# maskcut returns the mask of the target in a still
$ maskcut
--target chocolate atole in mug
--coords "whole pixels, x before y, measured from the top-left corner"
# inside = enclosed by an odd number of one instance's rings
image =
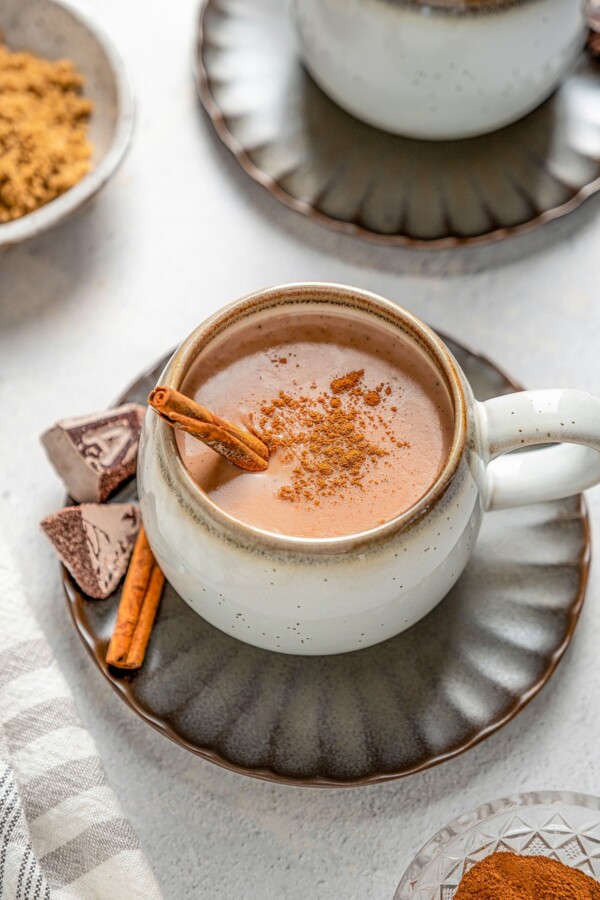
[[[270,449],[269,468],[263,473],[249,473],[238,469],[190,435],[177,431],[177,443],[185,465],[197,483],[216,504],[238,520],[267,531],[302,537],[337,537],[367,530],[388,521],[414,505],[438,477],[450,449],[454,425],[451,401],[447,387],[421,349],[395,333],[362,317],[298,310],[294,315],[282,314],[261,322],[243,322],[232,332],[227,332],[201,352],[182,385],[182,391],[226,419],[261,436]]]

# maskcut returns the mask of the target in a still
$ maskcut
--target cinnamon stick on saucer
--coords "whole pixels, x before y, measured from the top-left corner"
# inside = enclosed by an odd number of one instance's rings
[[[269,452],[267,446],[256,436],[213,414],[190,398],[171,388],[159,386],[149,394],[148,402],[155,412],[174,428],[180,428],[203,442],[235,465],[247,471],[256,472],[265,471],[268,467]]]
[[[113,634],[108,648],[106,660],[109,665],[125,669],[136,669],[141,667],[164,586],[164,576],[151,551],[143,525],[138,534],[125,580]]]

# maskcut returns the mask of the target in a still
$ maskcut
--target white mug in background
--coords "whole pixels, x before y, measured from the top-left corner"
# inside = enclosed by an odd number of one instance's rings
[[[575,62],[585,42],[585,0],[292,0],[302,55],[310,73],[327,94],[349,112],[377,127],[410,137],[432,139],[452,139],[480,135],[506,125],[525,115],[544,101]]]
[[[359,289],[332,284],[302,283],[260,291],[226,307],[197,328],[175,352],[158,382],[178,390],[199,354],[214,338],[230,332],[234,340],[236,324],[265,320],[284,309],[289,317],[302,309],[374,321],[417,345],[437,370],[451,397],[454,419],[452,446],[441,473],[417,503],[391,520],[361,533],[329,538],[293,537],[256,528],[226,513],[198,487],[183,464],[172,429],[151,410],[147,412],[140,449],[138,483],[142,515],[152,549],[171,584],[196,612],[226,633],[256,646],[281,652],[310,655],[336,653],[360,649],[394,636],[424,617],[454,585],[469,560],[485,510],[563,498],[600,482],[600,399],[576,390],[524,391],[481,402],[475,400],[466,377],[441,339],[415,316],[390,301]],[[571,442],[500,458],[507,451],[547,442]]]

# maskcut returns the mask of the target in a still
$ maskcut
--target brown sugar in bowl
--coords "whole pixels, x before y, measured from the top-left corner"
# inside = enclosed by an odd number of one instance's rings
[[[93,147],[90,171],[75,185],[50,202],[19,218],[0,224],[0,249],[4,249],[40,234],[72,214],[91,200],[111,177],[119,166],[131,141],[134,118],[134,98],[130,80],[124,63],[111,37],[84,11],[72,4],[71,0],[4,0],[0,22],[3,40],[9,49],[26,51],[49,60],[69,58],[84,78],[84,96],[94,105],[87,136]]]

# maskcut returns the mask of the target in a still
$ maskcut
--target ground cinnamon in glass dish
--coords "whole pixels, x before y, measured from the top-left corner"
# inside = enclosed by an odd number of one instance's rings
[[[538,856],[527,857],[508,852],[497,852],[475,864],[462,879],[453,900],[600,900],[600,884],[584,873],[550,858]]]
[[[84,80],[70,60],[50,61],[26,52],[13,52],[0,42],[0,224],[19,218],[51,201],[78,183],[90,170],[92,147],[87,138],[87,126],[92,110],[92,103],[81,95]]]

